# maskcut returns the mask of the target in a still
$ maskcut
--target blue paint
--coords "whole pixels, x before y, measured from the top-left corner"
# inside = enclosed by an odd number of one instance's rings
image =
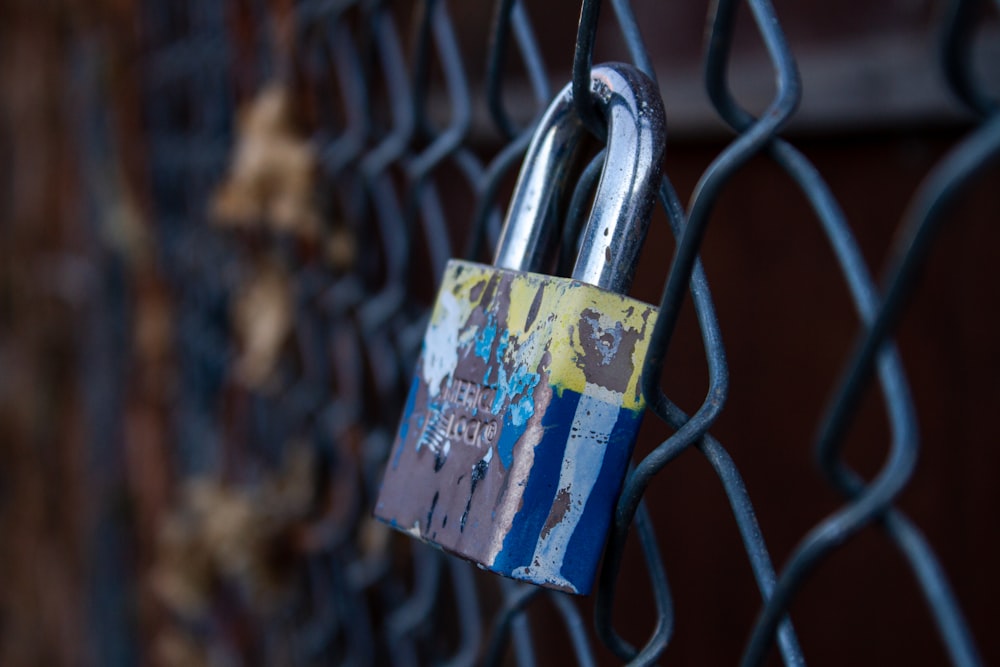
[[[573,555],[564,560],[561,572],[562,576],[571,581],[581,594],[587,594],[591,590],[617,502],[621,487],[642,418],[643,412],[622,409],[610,435],[601,470],[585,506],[584,511],[576,530],[567,545],[567,553]]]
[[[528,422],[534,413],[534,388],[538,382],[538,378],[536,375],[530,389],[530,392],[526,394],[520,399],[511,403],[509,410],[512,424],[519,427],[524,427]]]
[[[503,422],[497,446],[497,452],[505,469],[510,470],[512,464],[514,446],[523,434],[535,411],[534,400],[534,391],[540,379],[540,374],[529,372],[526,366],[521,364],[509,378],[504,366],[498,365],[498,380],[491,412],[498,415],[503,415]]]
[[[517,409],[516,424],[526,423],[534,413],[533,399],[530,398],[540,379],[540,375],[529,370],[526,365],[520,364],[509,376],[504,365],[498,365],[498,376],[497,389],[492,408],[493,414],[500,414],[504,409],[506,403],[514,410],[515,402],[514,397],[521,396],[516,403]],[[525,397],[529,398],[528,403],[523,402]]]
[[[516,368],[514,373],[510,380],[511,396],[531,392],[537,385],[540,377],[538,373],[532,372],[523,364]]]
[[[507,389],[507,375],[506,370],[502,365],[498,365],[497,370],[497,378],[496,389],[493,403],[490,410],[494,414],[500,414],[504,407]]]
[[[556,497],[564,453],[581,394],[568,389],[559,392],[553,391],[553,397],[542,420],[543,439],[534,449],[534,463],[524,489],[521,509],[516,516],[491,569],[510,576],[518,567],[530,567],[535,548]],[[567,555],[559,574],[583,594],[590,592],[605,543],[608,531],[643,413],[621,409],[611,433],[599,475],[587,500],[579,523],[567,546]],[[505,452],[498,444],[498,451],[503,460]]]
[[[515,516],[510,530],[505,537],[503,545],[492,566],[496,571],[509,574],[519,567],[530,565],[537,541],[555,499],[566,444],[568,440],[580,394],[567,389],[560,397],[554,394],[542,419],[543,436],[541,442],[534,448],[534,463],[524,489],[521,509]]]
[[[509,414],[505,414],[502,427],[498,441],[496,446],[498,455],[506,471],[510,471],[513,461],[513,450],[516,443],[521,437],[526,429],[526,422],[519,426],[514,425],[511,420]]]
[[[421,384],[421,374],[415,373],[404,409],[403,415],[400,422],[397,448],[392,460],[392,469],[396,470],[402,452],[406,442],[410,421],[418,391]],[[423,417],[422,415],[418,418],[422,425]]]
[[[493,313],[489,313],[486,324],[475,341],[474,351],[477,356],[488,362],[497,331],[497,326],[496,319]]]
[[[504,329],[500,337],[499,343],[496,350],[495,359],[498,364],[502,364],[503,359],[509,344],[509,339],[510,337],[509,330]]]

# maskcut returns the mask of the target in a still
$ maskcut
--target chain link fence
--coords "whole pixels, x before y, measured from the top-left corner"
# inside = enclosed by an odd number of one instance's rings
[[[86,292],[85,308],[66,314],[82,403],[74,429],[84,443],[82,488],[63,500],[85,499],[82,581],[79,647],[97,664],[612,664],[666,661],[685,633],[732,646],[725,654],[697,645],[676,656],[696,664],[738,654],[741,665],[820,663],[794,605],[833,559],[879,533],[910,573],[910,594],[891,602],[901,609],[922,598],[927,623],[912,632],[934,632],[942,657],[957,665],[981,664],[979,651],[935,551],[898,503],[918,464],[918,412],[894,337],[944,225],[981,184],[1000,153],[1000,107],[975,63],[977,29],[995,39],[996,5],[959,0],[934,11],[939,41],[921,46],[936,55],[949,91],[964,107],[906,206],[877,280],[835,193],[807,154],[782,137],[804,95],[795,57],[769,0],[717,0],[707,9],[701,91],[729,138],[672,143],[673,75],[645,44],[666,39],[671,27],[638,20],[626,0],[568,6],[501,0],[491,3],[242,0],[225,2],[124,2],[102,29],[138,35],[115,70],[87,38],[71,41],[71,133],[76,139],[85,225],[79,266],[60,262],[61,290]],[[584,600],[489,575],[377,524],[370,513],[409,386],[436,284],[450,256],[489,262],[496,245],[506,201],[537,119],[559,87],[588,91],[590,69],[605,51],[659,80],[667,105],[668,153],[637,289],[661,308],[644,371],[648,421],[617,507],[595,594]],[[809,443],[829,491],[822,512],[790,520],[780,559],[767,548],[768,514],[759,523],[741,462],[765,457],[768,476],[801,475],[786,453],[763,442],[725,444],[711,434],[731,392],[725,340],[741,341],[741,331],[722,328],[699,254],[710,245],[708,230],[746,170],[764,170],[811,215],[836,266],[857,318],[832,325],[853,334],[853,345],[813,352],[838,364],[791,370],[829,395]],[[687,488],[679,506],[647,500],[689,450],[703,457],[723,495]],[[736,597],[707,601],[726,623],[695,629],[671,589],[716,573]],[[749,39],[763,45],[772,96],[744,107],[734,78]],[[592,196],[605,154],[598,150],[579,177],[563,216],[568,247]],[[676,514],[689,514],[728,555],[671,556],[693,548],[670,537]],[[852,424],[877,410],[867,393],[881,398],[881,460],[851,449]],[[755,411],[793,413],[797,387],[786,382],[782,395],[753,395]],[[670,377],[694,355],[704,356],[703,378],[680,390]],[[679,189],[672,154],[699,154]],[[777,214],[766,222],[783,235],[806,222]],[[604,132],[592,109],[576,109],[596,137]],[[103,99],[109,78],[121,98]],[[8,321],[15,322],[17,299],[8,299]],[[777,282],[790,285],[803,277],[784,273]],[[730,603],[756,611],[731,616]],[[736,270],[719,270],[738,289]],[[885,636],[889,648],[912,639]]]

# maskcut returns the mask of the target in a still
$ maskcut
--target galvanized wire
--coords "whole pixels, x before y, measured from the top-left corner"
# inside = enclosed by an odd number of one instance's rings
[[[658,196],[676,242],[643,375],[650,408],[674,433],[631,468],[619,501],[598,586],[593,632],[570,597],[503,580],[475,577],[469,565],[402,538],[379,538],[368,517],[406,392],[426,316],[425,271],[440,276],[445,260],[461,247],[466,258],[483,259],[497,243],[502,185],[516,169],[534,128],[512,116],[503,99],[514,68],[530,83],[533,108],[515,116],[537,118],[551,95],[549,74],[525,8],[519,0],[496,1],[483,81],[464,64],[449,3],[437,0],[402,3],[348,0],[303,0],[290,7],[233,3],[253,16],[248,25],[234,25],[223,2],[144,3],[144,39],[151,51],[143,65],[157,249],[176,298],[179,383],[172,421],[178,444],[173,462],[182,477],[237,469],[246,477],[277,468],[289,440],[306,438],[343,502],[323,518],[295,585],[294,602],[281,621],[260,622],[270,656],[291,656],[288,664],[500,664],[509,654],[521,666],[538,662],[531,611],[550,604],[579,665],[596,664],[592,636],[629,664],[652,664],[666,652],[675,628],[673,600],[644,492],[663,468],[691,446],[702,453],[723,487],[763,603],[742,664],[761,665],[775,640],[785,665],[806,664],[787,610],[803,582],[834,551],[871,523],[883,529],[912,567],[954,665],[979,664],[977,652],[935,554],[909,519],[893,506],[916,462],[918,435],[908,385],[892,336],[921,266],[951,203],[1000,152],[999,109],[970,73],[967,36],[976,24],[973,2],[954,1],[941,51],[943,68],[956,94],[981,120],[967,138],[943,159],[916,194],[880,290],[872,280],[837,201],[814,166],[780,134],[799,104],[801,88],[795,61],[769,0],[746,2],[778,83],[774,98],[758,118],[744,110],[727,84],[738,1],[718,0],[710,8],[704,85],[716,112],[736,136],[705,170],[685,208],[665,172]],[[716,203],[734,175],[760,153],[775,161],[808,201],[833,250],[863,326],[816,440],[820,466],[845,503],[807,534],[780,572],[776,573],[740,472],[723,445],[708,432],[726,404],[730,372],[700,251]],[[235,102],[275,79],[317,102],[308,127],[324,191],[322,239],[341,226],[356,240],[348,266],[332,266],[285,232],[242,234],[219,230],[209,222],[209,205],[237,137]],[[281,357],[279,393],[265,394],[233,386],[234,336],[228,313],[238,285],[262,247],[292,276],[297,359]],[[659,387],[665,360],[687,293],[697,314],[708,370],[708,390],[699,408],[688,416]],[[865,481],[840,460],[840,446],[863,393],[877,378],[893,436],[882,470]],[[642,550],[657,614],[644,646],[631,646],[616,630],[612,613],[625,544],[633,529]],[[655,79],[657,75],[627,1],[612,0],[615,23],[599,23],[600,1],[583,0],[571,73],[575,90],[588,86],[597,30],[617,30],[634,64]],[[566,213],[565,244],[572,243],[604,156],[600,152],[582,174]],[[494,133],[503,143],[487,161],[469,136],[479,93]],[[595,136],[603,138],[602,123],[588,104],[577,110]],[[404,41],[397,4],[412,14],[412,41]],[[254,63],[239,60],[242,42],[253,44]],[[274,34],[288,25],[295,27],[284,48]],[[472,202],[459,220],[453,198]]]

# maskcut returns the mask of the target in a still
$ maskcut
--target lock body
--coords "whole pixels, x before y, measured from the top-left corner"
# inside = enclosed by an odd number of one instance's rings
[[[590,592],[644,409],[640,375],[656,318],[656,308],[626,296],[658,187],[665,138],[663,109],[655,83],[632,66],[611,62],[591,69],[590,101],[606,120],[605,160],[588,219],[575,244],[577,251],[571,279],[535,273],[552,264],[556,247],[559,202],[566,201],[588,132],[577,114],[571,85],[566,86],[543,115],[526,153],[498,244],[493,266],[453,260],[447,266],[374,511],[376,517],[414,536],[506,576],[574,593]]]
[[[575,593],[589,593],[644,409],[640,374],[657,312],[653,306],[574,280],[455,260],[450,261],[432,314],[375,510],[376,518],[499,574]]]

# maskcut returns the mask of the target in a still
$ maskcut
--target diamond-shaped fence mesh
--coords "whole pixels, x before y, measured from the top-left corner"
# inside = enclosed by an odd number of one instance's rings
[[[14,39],[3,64],[10,87],[2,143],[8,177],[2,339],[7,467],[0,485],[8,564],[0,641],[9,664],[649,664],[841,664],[928,663],[977,664],[1000,650],[988,627],[997,583],[989,418],[996,401],[996,291],[992,268],[1000,110],[996,100],[997,6],[969,1],[884,8],[849,2],[839,13],[818,2],[788,8],[793,49],[770,0],[724,0],[667,8],[623,1],[571,3],[305,0],[94,3],[92,18],[78,10],[12,12],[24,42],[42,25],[48,76],[69,82],[48,98],[26,98]],[[667,111],[667,151],[652,224],[633,291],[660,307],[643,376],[649,413],[614,516],[595,592],[583,599],[494,576],[375,523],[370,514],[406,397],[437,282],[451,256],[489,262],[518,168],[540,114],[563,85],[585,91],[593,63],[627,60],[658,83]],[[567,248],[592,196],[605,153],[596,152],[563,211]],[[25,195],[31,159],[49,159],[50,194]],[[63,135],[32,130],[31,112],[45,102]],[[856,49],[821,36],[846,27],[872,38]],[[43,219],[83,221],[70,232]],[[577,111],[600,134],[592,108]],[[79,204],[60,213],[57,197]]]

